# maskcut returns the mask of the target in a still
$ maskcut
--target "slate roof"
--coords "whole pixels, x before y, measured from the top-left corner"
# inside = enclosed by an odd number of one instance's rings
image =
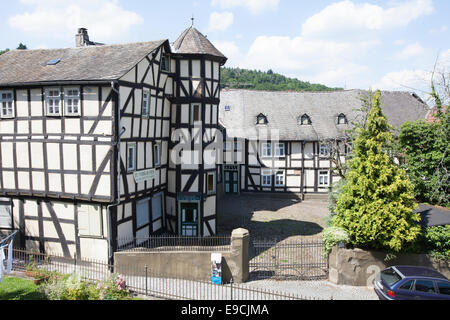
[[[132,67],[143,59],[147,55],[163,44],[166,40],[124,44],[96,46],[89,46],[76,48],[58,49],[32,50],[16,50],[10,51],[0,56],[0,86],[7,85],[34,83],[68,81],[100,81],[117,80],[128,72]],[[58,64],[50,66],[46,64],[52,59],[58,59],[62,60]]]
[[[420,213],[421,217],[421,225],[425,227],[440,226],[446,225],[450,225],[450,210],[445,208],[441,207],[432,206],[424,204],[419,204],[419,208],[414,211],[416,213]]]
[[[257,138],[257,132],[268,130],[279,129],[279,140],[294,140],[313,141],[340,138],[344,136],[344,132],[350,128],[350,124],[337,124],[337,116],[342,113],[346,115],[349,123],[361,119],[361,113],[354,110],[362,107],[360,98],[368,93],[363,90],[352,90],[328,92],[277,92],[228,89],[221,91],[221,100],[219,110],[219,121],[227,129],[227,135],[242,138],[253,139]],[[414,121],[425,118],[429,110],[428,106],[416,96],[409,92],[388,92],[384,91],[381,100],[383,111],[390,123],[397,131],[405,121]],[[303,114],[308,114],[312,121],[312,125],[300,125],[299,120]],[[261,113],[267,117],[268,125],[256,125],[257,116]],[[230,106],[230,111],[225,111],[225,106]]]
[[[224,64],[227,59],[205,36],[194,27],[190,27],[184,31],[176,41],[172,44],[172,48],[174,53],[185,54],[205,54],[221,58]]]

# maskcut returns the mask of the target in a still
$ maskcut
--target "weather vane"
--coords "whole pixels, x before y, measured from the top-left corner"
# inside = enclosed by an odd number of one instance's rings
[[[192,26],[194,26],[194,21],[195,19],[193,14],[191,19],[192,21]]]

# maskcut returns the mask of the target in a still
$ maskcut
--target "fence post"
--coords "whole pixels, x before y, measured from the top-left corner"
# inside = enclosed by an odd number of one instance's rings
[[[233,300],[233,278],[231,278],[230,282],[230,286],[231,296],[230,300]]]
[[[148,296],[148,267],[149,266],[145,265],[145,295]]]

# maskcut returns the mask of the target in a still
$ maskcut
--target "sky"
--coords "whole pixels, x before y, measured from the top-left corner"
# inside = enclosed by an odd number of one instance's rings
[[[269,70],[305,81],[350,89],[374,89],[415,91],[420,94],[428,92],[432,71],[436,62],[440,70],[448,70],[450,65],[450,0],[314,0],[174,0],[168,1],[116,0],[0,0],[0,48],[14,49],[21,41],[31,49],[74,47],[77,28],[88,27],[91,40],[109,44],[168,39],[172,42],[190,25],[194,16],[194,26],[205,35],[221,51],[229,58],[226,66],[262,70]]]

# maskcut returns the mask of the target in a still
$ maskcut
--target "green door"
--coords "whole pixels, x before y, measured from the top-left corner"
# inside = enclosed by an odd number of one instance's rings
[[[238,171],[225,171],[225,193],[228,194],[238,194],[239,192],[239,175]]]
[[[199,203],[195,202],[190,203],[180,203],[181,215],[181,235],[186,236],[199,237],[199,223],[200,219],[199,214]]]

